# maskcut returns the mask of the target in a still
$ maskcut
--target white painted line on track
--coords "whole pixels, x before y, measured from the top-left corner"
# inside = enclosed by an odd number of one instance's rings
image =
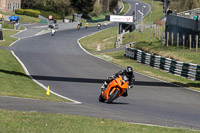
[[[0,95],[0,97],[10,98],[15,99],[22,99],[26,100],[39,101],[44,101],[51,102],[55,102],[55,101],[51,101],[38,99],[28,98],[20,97],[10,96],[6,96]],[[77,104],[73,102],[68,102],[56,101],[56,102],[64,103],[69,104]]]
[[[11,51],[13,55],[18,61],[20,63],[24,70],[27,75],[28,76],[36,83],[46,90],[47,90],[47,87],[45,86],[41,83],[34,79],[29,73],[27,69],[23,63],[21,61],[15,54],[13,51]],[[77,101],[74,100],[63,96],[50,90],[50,94],[51,93],[62,98],[73,102],[77,104],[81,104],[81,102]]]
[[[179,126],[181,127],[176,127],[162,126],[152,124],[138,123],[131,122],[132,124],[141,125],[153,127],[167,128],[170,129],[181,129],[185,127],[183,127]],[[187,128],[184,129],[187,129],[191,131],[200,131],[198,130]]]
[[[27,75],[28,76],[36,83],[42,87],[43,89],[47,90],[47,87],[45,86],[41,83],[36,80],[31,76],[26,67],[19,58],[15,55],[14,51],[11,51],[12,55],[16,58],[23,68],[25,72]],[[51,93],[57,96],[70,101],[74,102],[76,104],[83,104],[81,102],[68,98],[59,94],[55,92],[50,90],[50,94]],[[11,44],[10,44],[9,48],[10,47],[20,40],[22,38],[18,38],[18,40],[17,40]],[[12,37],[17,38],[17,37],[12,36]],[[34,34],[32,37],[35,36]],[[25,30],[27,30],[26,28]]]

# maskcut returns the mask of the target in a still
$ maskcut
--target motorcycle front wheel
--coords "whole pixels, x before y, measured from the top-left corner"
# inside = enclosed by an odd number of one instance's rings
[[[116,99],[117,95],[118,95],[119,91],[117,88],[111,95],[110,97],[107,101],[107,103],[112,103],[113,100]]]
[[[102,95],[101,93],[99,97],[99,102],[105,102],[105,100]]]

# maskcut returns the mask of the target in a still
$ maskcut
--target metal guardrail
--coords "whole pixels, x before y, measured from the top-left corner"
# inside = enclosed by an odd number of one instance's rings
[[[190,63],[186,63],[178,61],[168,58],[162,57],[157,55],[153,55],[134,48],[132,48],[126,47],[126,57],[129,58],[136,60],[140,63],[146,64],[155,68],[160,69],[161,69],[167,72],[175,75],[182,76],[189,79],[194,80],[200,81],[200,65]]]
[[[49,23],[49,22],[48,18],[45,17],[41,15],[39,15],[40,23]]]

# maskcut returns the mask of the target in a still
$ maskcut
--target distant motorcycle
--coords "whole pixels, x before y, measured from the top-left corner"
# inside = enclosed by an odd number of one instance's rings
[[[77,25],[77,29],[80,30],[80,25]]]
[[[122,95],[123,95],[123,93],[129,88],[129,84],[128,86],[129,82],[128,81],[124,81],[121,76],[120,76],[116,78],[108,84],[107,89],[102,92],[101,93],[99,97],[99,102],[113,103],[111,102],[116,99]]]
[[[101,28],[101,24],[99,24],[97,26],[99,30]]]
[[[85,24],[85,29],[89,28],[88,27],[88,23]]]
[[[51,34],[53,37],[56,32],[55,27],[52,27],[51,30]]]

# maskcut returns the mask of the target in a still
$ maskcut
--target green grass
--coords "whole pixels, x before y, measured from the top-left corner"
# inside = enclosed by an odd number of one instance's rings
[[[0,110],[0,127],[1,131],[8,133],[10,132],[19,133],[33,133],[37,132],[44,133],[50,132],[63,133],[114,133],[148,133],[199,133],[199,131],[193,131],[188,129],[174,128],[169,128],[159,127],[149,126],[134,124],[112,120],[106,119],[96,118],[92,118],[80,116],[75,116],[60,114],[55,114],[30,112],[26,112],[10,111]]]
[[[40,19],[35,17],[28,16],[24,15],[19,15],[17,14],[15,15],[20,17],[19,22],[20,23],[40,23]]]
[[[13,14],[7,13],[2,13],[2,14],[10,16],[12,15],[15,16],[19,16],[19,23],[40,23],[40,19],[35,17],[28,16],[24,15]],[[1,11],[0,13],[1,15]]]
[[[44,100],[59,101],[68,101],[66,100],[65,100],[52,94],[49,96],[46,95],[46,91],[34,82],[25,74],[23,69],[16,59],[13,56],[10,51],[0,49],[0,61],[1,59],[0,68],[0,95],[14,96],[19,97],[32,98]],[[0,44],[2,46],[9,46],[12,42],[16,41],[16,39],[9,36],[18,32],[14,30],[3,30],[4,37],[4,41],[1,41]]]
[[[1,25],[2,23],[2,28],[10,29],[14,29],[14,25],[13,24],[9,24],[4,22],[0,22]]]
[[[143,33],[137,33],[133,32],[125,35],[124,38],[124,43],[133,42],[131,41],[136,42],[136,45],[134,45],[135,48],[140,49],[147,52],[159,55],[161,55],[164,57],[172,58],[173,59],[188,63],[200,64],[200,54],[196,53],[195,50],[196,49],[190,50],[187,48],[183,49],[182,47],[171,46],[167,47],[166,46],[162,47],[161,41],[157,40],[154,36],[153,38],[152,45],[149,44],[150,40],[150,29],[146,29]],[[200,48],[199,51],[200,53]]]
[[[117,64],[123,67],[129,65],[133,66],[134,70],[141,73],[160,79],[176,84],[191,88],[196,90],[200,90],[200,81],[194,81],[178,76],[173,75],[165,72],[164,71],[155,69],[149,66],[144,65],[136,62],[136,61],[128,59],[124,57],[125,51],[108,53],[103,53],[95,52],[97,48],[98,47],[102,47],[101,51],[105,50],[103,46],[110,45],[111,49],[113,46],[113,42],[109,40],[103,41],[101,41],[106,39],[107,38],[111,38],[109,37],[114,36],[117,30],[116,28],[112,28],[95,34],[82,39],[80,41],[84,48],[94,54],[100,57]],[[175,59],[179,58],[181,62],[182,60],[191,61],[194,63],[198,63],[200,61],[198,60],[200,55],[188,50],[183,50],[179,48],[173,47],[162,47],[161,42],[159,41],[155,38],[153,38],[153,44],[149,46],[150,38],[149,29],[146,29],[144,33],[137,33],[133,32],[124,36],[125,43],[132,42],[130,41],[135,41],[136,43],[135,47],[149,52],[152,53],[156,53],[161,55],[162,56],[170,57]],[[114,40],[117,38],[113,38]],[[109,48],[109,46],[106,47]],[[113,32],[112,34],[110,33]]]
[[[109,14],[111,13],[108,12],[104,13],[98,14],[98,16],[95,16],[91,17],[91,20],[94,20],[105,19],[106,14],[107,15],[111,15]]]
[[[163,2],[158,1],[154,1],[153,4],[153,8],[152,17],[153,23],[155,23],[161,18],[164,16],[163,11]],[[145,24],[149,25],[151,23],[151,19],[150,12],[144,19],[144,24]],[[152,1],[150,0],[140,0],[146,2],[147,3],[151,6],[152,5]]]
[[[17,40],[17,39],[9,36],[16,34],[16,33],[20,31],[12,30],[2,30],[3,34],[3,39],[5,40],[1,41],[0,42],[0,46],[8,46],[13,42]]]
[[[98,33],[96,33],[88,37],[85,37],[87,38],[81,40],[80,42],[86,44],[82,46],[84,47],[84,48],[89,51],[100,51],[108,49],[114,48],[114,43],[116,39],[117,32],[117,28],[111,28],[113,29],[108,29]],[[107,36],[104,35],[106,34]]]
[[[120,15],[124,15],[129,9],[129,4],[127,2],[123,2],[124,4],[124,8],[122,12],[121,11]]]

